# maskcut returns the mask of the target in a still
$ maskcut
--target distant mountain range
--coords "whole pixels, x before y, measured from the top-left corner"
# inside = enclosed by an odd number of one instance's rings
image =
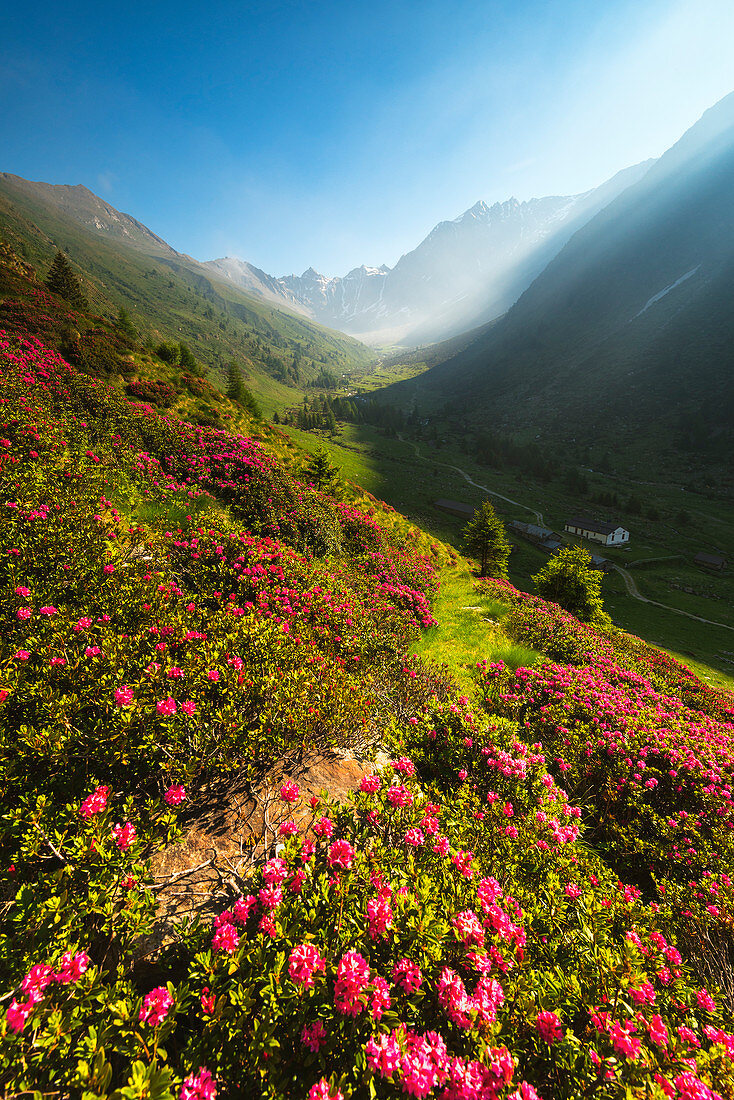
[[[514,198],[489,206],[481,200],[455,220],[440,222],[415,249],[401,257],[393,268],[360,266],[343,277],[328,278],[309,267],[303,274],[273,278],[245,261],[230,257],[207,262],[204,267],[269,301],[280,301],[328,326],[350,334],[367,343],[417,345],[442,339],[495,318],[507,310],[573,234],[620,193],[643,177],[653,160],[622,171],[601,186],[581,195],[543,198],[520,202]]]
[[[375,355],[351,337],[320,326],[299,305],[285,302],[281,293],[251,293],[188,256],[176,250],[132,216],[120,212],[82,185],[68,186],[29,181],[8,173],[0,173],[0,236],[44,278],[56,249],[64,250],[81,276],[94,313],[112,316],[124,305],[142,332],[160,338],[187,341],[195,355],[224,379],[226,362],[238,361],[254,394],[268,407],[298,400],[303,387],[326,371],[335,376],[371,364]]]
[[[413,382],[385,390],[385,399],[441,406],[448,400],[470,425],[533,433],[531,437],[607,448],[623,460],[626,454],[684,459],[693,466],[702,458],[721,461],[724,480],[732,480],[731,446],[734,439],[734,92],[716,105],[642,176],[573,235],[506,315],[455,353],[454,346],[432,349],[433,367]]]

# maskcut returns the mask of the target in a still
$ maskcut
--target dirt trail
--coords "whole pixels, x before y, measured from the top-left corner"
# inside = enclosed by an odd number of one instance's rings
[[[488,494],[529,512],[535,517],[539,526],[545,526],[542,513],[500,493],[490,489],[486,486],[476,482],[461,468],[455,465],[441,462],[433,458],[428,459],[420,453],[418,446],[412,441],[402,440],[408,442],[415,452],[417,457],[428,463],[453,470],[461,475],[467,483],[482,490]]]
[[[734,626],[708,619],[669,605],[645,597],[640,593],[635,581],[629,573],[622,566],[614,565],[613,567],[622,578],[628,595],[641,602],[667,610],[679,615],[707,624],[734,631]],[[424,461],[453,470],[461,475],[467,483],[483,491],[488,494],[529,512],[534,515],[539,526],[544,526],[543,513],[532,508],[476,482],[461,468],[452,464],[441,462],[433,458],[429,459],[422,455],[417,445],[411,441],[403,440],[411,445],[415,452],[417,457]]]
[[[665,609],[708,625],[712,625],[726,629],[734,630],[734,626],[715,621],[690,613],[678,608],[645,597],[640,593],[632,576],[622,567],[618,565],[613,565],[614,570],[622,577],[628,595],[641,602]]]

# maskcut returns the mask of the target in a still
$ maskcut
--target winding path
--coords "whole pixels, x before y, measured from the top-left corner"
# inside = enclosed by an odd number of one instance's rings
[[[641,594],[632,576],[622,567],[616,564],[612,567],[622,577],[627,594],[632,598],[642,602],[706,624],[734,631],[734,626],[705,618],[683,610],[679,608],[649,599]],[[420,451],[416,443],[399,436],[402,441],[408,443],[414,450],[417,457],[423,461],[450,469],[460,474],[467,483],[483,491],[488,494],[529,512],[534,515],[539,526],[544,526],[543,513],[532,508],[476,482],[460,467],[433,459],[427,459]]]
[[[467,483],[483,491],[488,494],[529,512],[534,515],[539,526],[543,526],[544,522],[542,513],[500,493],[490,489],[486,486],[476,482],[461,468],[452,464],[441,462],[434,458],[429,459],[421,454],[416,443],[399,436],[402,441],[408,443],[414,450],[419,459],[432,464],[453,470],[462,476]]]
[[[645,597],[640,593],[634,580],[627,570],[616,564],[612,567],[622,578],[628,595],[641,602],[665,609],[685,617],[707,624],[734,631],[734,626],[711,620],[663,603]]]

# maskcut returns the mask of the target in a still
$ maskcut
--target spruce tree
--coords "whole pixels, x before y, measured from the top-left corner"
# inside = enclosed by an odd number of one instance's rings
[[[86,309],[88,303],[77,277],[73,271],[64,253],[58,250],[46,277],[46,284],[51,291],[62,297],[77,309]]]
[[[227,368],[227,396],[234,401],[240,402],[242,393],[244,389],[244,382],[239,365],[234,361],[230,361]]]
[[[242,406],[256,419],[260,419],[262,415],[261,409],[253,394],[245,385],[239,365],[232,360],[227,367],[228,381],[227,396]]]
[[[118,317],[115,326],[120,333],[130,341],[137,341],[139,335],[126,308],[122,306],[119,311]]]
[[[331,464],[327,453],[323,447],[319,447],[304,472],[305,480],[320,490],[333,489],[338,478],[338,469]]]
[[[474,518],[462,529],[467,548],[480,560],[480,576],[492,576],[507,580],[507,564],[511,550],[511,545],[507,537],[504,525],[489,502],[485,502],[475,513]]]

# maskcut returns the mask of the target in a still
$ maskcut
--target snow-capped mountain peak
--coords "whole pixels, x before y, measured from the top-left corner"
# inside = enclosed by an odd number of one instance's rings
[[[515,196],[489,205],[481,199],[453,220],[439,222],[416,248],[400,257],[394,267],[360,265],[341,277],[326,277],[310,266],[300,276],[290,275],[275,279],[244,262],[229,258],[210,262],[217,273],[269,298],[276,297],[327,325],[349,333],[371,343],[425,343],[489,320],[508,309],[579,227],[644,174],[650,163],[624,171],[594,191],[582,195],[549,197],[520,201]]]

